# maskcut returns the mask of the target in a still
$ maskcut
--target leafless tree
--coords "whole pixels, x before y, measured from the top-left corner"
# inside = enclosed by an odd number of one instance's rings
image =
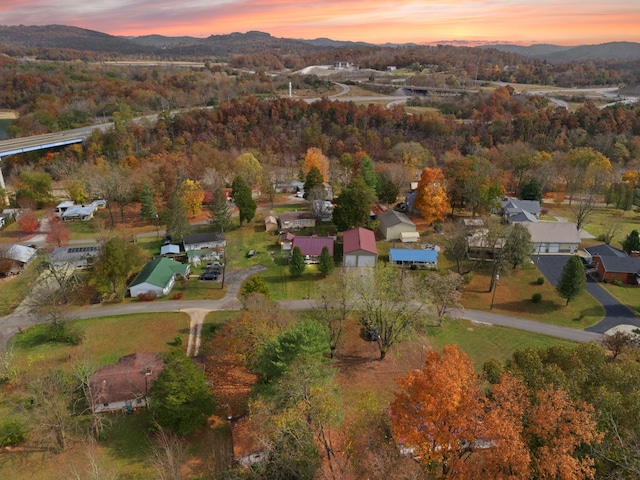
[[[569,207],[575,220],[577,229],[580,230],[592,214],[596,205],[594,194],[590,193],[579,197],[576,202]]]
[[[155,426],[156,431],[153,436],[152,440],[153,444],[150,453],[150,462],[156,470],[159,480],[179,480],[182,478],[181,473],[181,467],[185,458],[183,442],[175,433],[164,430],[157,422]]]
[[[344,268],[336,272],[337,278],[333,281],[329,283],[326,282],[320,285],[320,298],[315,304],[316,319],[324,326],[329,341],[332,359],[333,357],[342,333],[344,323],[351,312],[347,281],[348,277]]]

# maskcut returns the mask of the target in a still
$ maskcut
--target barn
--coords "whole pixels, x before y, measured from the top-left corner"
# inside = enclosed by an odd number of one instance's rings
[[[344,266],[362,267],[365,266],[375,266],[377,259],[377,249],[374,232],[370,230],[359,227],[345,231],[343,235],[343,262]]]

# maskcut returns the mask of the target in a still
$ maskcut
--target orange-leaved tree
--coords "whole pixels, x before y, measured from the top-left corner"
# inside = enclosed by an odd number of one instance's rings
[[[441,169],[433,168],[425,168],[422,172],[413,206],[416,210],[420,211],[422,216],[426,222],[430,224],[435,222],[444,220],[450,209],[449,199],[447,194],[444,175]]]
[[[303,166],[303,171],[306,176],[313,166],[317,167],[323,177],[323,181],[327,181],[328,177],[329,167],[329,161],[327,157],[323,154],[321,149],[314,147],[308,149],[305,155]]]
[[[402,391],[396,393],[390,412],[392,431],[396,442],[403,444],[422,465],[431,469],[436,478],[448,478],[455,473],[459,474],[466,469],[465,460],[475,449],[476,442],[484,437],[482,418],[484,414],[484,395],[472,364],[468,357],[454,345],[444,347],[442,355],[434,350],[428,351],[423,369],[410,372],[407,376],[397,381]]]

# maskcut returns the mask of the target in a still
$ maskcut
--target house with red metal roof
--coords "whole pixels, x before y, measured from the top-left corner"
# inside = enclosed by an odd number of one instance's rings
[[[322,250],[325,246],[329,249],[329,253],[332,257],[334,253],[334,239],[330,237],[306,237],[296,236],[293,240],[292,245],[292,249],[299,248],[305,260],[305,263],[311,264],[312,263],[319,263],[319,258],[322,252]]]
[[[361,227],[357,227],[350,230],[345,231],[343,235],[343,262],[344,266],[353,266],[357,267],[366,266],[375,266],[378,255],[374,232],[370,230]]]

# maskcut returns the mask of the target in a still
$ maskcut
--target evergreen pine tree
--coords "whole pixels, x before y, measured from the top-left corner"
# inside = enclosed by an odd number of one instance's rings
[[[210,214],[210,218],[209,222],[214,232],[215,231],[220,231],[224,232],[230,226],[231,220],[231,211],[226,197],[221,189],[217,189],[213,191],[213,198],[208,207]]]
[[[320,255],[318,269],[323,277],[325,277],[330,274],[334,267],[334,260],[329,251],[328,247],[324,246],[322,250]]]
[[[141,189],[139,200],[141,204],[141,209],[140,214],[142,219],[146,221],[155,221],[157,217],[157,212],[154,201],[154,196],[153,191],[149,183],[145,181],[142,186],[142,191]]]
[[[304,187],[304,198],[308,199],[310,194],[314,188],[318,187],[323,185],[324,179],[321,173],[317,166],[312,166],[307,175],[305,180]]]
[[[582,294],[586,287],[586,279],[585,270],[582,261],[579,256],[573,255],[565,265],[562,271],[560,279],[556,289],[559,295],[567,300],[566,305],[572,300],[576,298]]]
[[[185,210],[184,205],[176,191],[171,196],[169,201],[163,211],[163,221],[167,225],[166,234],[175,242],[181,240],[183,236],[189,232],[190,227]]]
[[[300,277],[304,271],[306,265],[304,261],[304,258],[299,247],[295,247],[289,260],[289,270],[291,275],[295,278]]]
[[[250,222],[253,218],[256,212],[257,206],[251,195],[251,190],[240,176],[238,176],[233,180],[232,187],[232,197],[239,210],[239,217],[240,227],[245,221]]]
[[[637,229],[634,229],[627,235],[625,239],[622,243],[622,247],[624,251],[628,254],[634,251],[640,251],[640,235]]]

